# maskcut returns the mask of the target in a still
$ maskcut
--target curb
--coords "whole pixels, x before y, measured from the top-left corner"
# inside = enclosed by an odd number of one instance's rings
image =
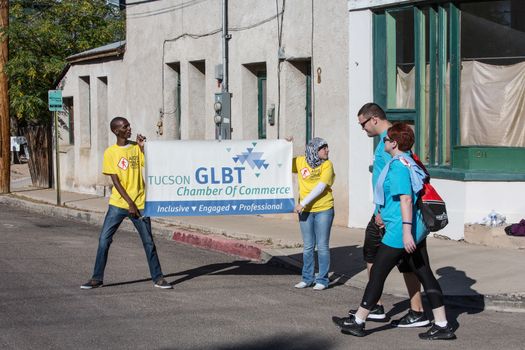
[[[183,229],[172,225],[168,225],[160,221],[152,220],[154,235],[163,237],[166,239],[204,249],[220,252],[261,263],[270,263],[299,272],[303,264],[298,260],[285,255],[275,256],[271,248],[266,249],[256,244],[215,234],[206,234]],[[104,219],[105,213],[85,210],[68,207],[62,207],[39,201],[34,201],[11,194],[6,195],[0,195],[0,203],[51,216],[64,218],[100,226]],[[445,305],[482,310],[488,310],[508,312],[525,312],[525,295],[518,294],[478,295],[444,295]],[[331,281],[345,280],[344,285],[363,290],[366,285],[367,281],[350,278],[343,274],[334,272],[330,277]],[[133,224],[126,219],[121,226],[122,230],[134,231]],[[394,293],[388,293],[398,297],[405,298],[407,296]]]
[[[479,295],[443,295],[445,306],[450,306],[480,310],[488,310],[504,312],[510,312],[525,313],[525,296],[520,294],[509,294],[487,295],[477,294]],[[367,280],[353,279],[344,274],[335,272],[330,275],[330,283],[337,283],[364,291],[367,284]],[[281,266],[285,268],[301,271],[302,265],[301,261],[287,256],[275,256],[271,258],[279,261]],[[407,294],[391,293],[387,294],[402,298],[407,298]],[[427,299],[423,291],[423,298]],[[343,283],[338,281],[340,280],[346,281]]]
[[[269,260],[271,256],[265,252],[257,245],[229,238],[225,238],[193,232],[190,232],[177,229],[172,233],[171,240],[201,248],[225,253],[260,262],[264,262]]]

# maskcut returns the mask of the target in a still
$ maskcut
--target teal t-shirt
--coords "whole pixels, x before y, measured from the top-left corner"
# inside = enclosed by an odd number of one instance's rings
[[[398,160],[394,160],[391,164],[384,183],[385,204],[381,208],[381,216],[385,226],[385,234],[381,242],[393,248],[404,248],[402,236],[402,219],[400,201],[400,195],[411,195],[413,203],[412,232],[416,244],[420,243],[427,235],[428,231],[423,221],[422,215],[416,204],[417,198],[417,193],[413,193],[410,176],[409,169]],[[407,157],[410,156],[407,152]]]
[[[372,175],[372,188],[374,189],[380,174],[385,166],[389,162],[391,158],[390,154],[385,151],[385,145],[383,139],[387,134],[387,130],[379,135],[380,138],[378,143],[374,152],[373,168]],[[377,214],[378,209],[377,205],[373,214]]]

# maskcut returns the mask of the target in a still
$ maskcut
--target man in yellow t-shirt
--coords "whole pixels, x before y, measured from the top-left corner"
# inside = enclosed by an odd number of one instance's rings
[[[294,209],[299,216],[299,222],[304,244],[303,257],[302,280],[294,286],[301,289],[313,286],[313,290],[320,291],[326,289],[329,284],[328,274],[330,267],[330,256],[329,245],[330,233],[334,215],[334,201],[332,193],[332,186],[334,182],[335,176],[332,162],[328,158],[329,151],[327,142],[323,139],[315,137],[306,146],[305,155],[293,159],[292,171],[298,175],[299,191],[299,202]],[[317,275],[314,274],[315,263],[314,258],[314,250],[317,245],[319,271]]]
[[[151,222],[149,217],[143,217],[140,210],[144,209],[145,198],[144,183],[142,172],[144,165],[144,156],[143,149],[146,138],[138,133],[135,142],[128,141],[131,135],[131,124],[123,117],[114,117],[110,124],[111,129],[116,137],[116,143],[105,150],[103,162],[103,173],[111,177],[113,183],[113,187],[109,202],[109,206],[100,235],[93,276],[87,283],[81,285],[81,289],[93,289],[103,285],[103,278],[109,250],[113,236],[122,222],[126,217],[130,218],[138,232],[142,241],[146,255],[152,280],[156,288],[171,289],[171,285],[164,279],[151,231]]]

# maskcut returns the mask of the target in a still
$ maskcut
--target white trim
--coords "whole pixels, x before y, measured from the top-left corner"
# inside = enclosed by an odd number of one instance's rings
[[[374,8],[379,7],[390,5],[401,5],[420,2],[424,0],[348,0],[348,10],[351,11]]]
[[[372,12],[365,10],[349,12],[349,41],[348,70],[349,88],[348,92],[349,110],[349,141],[348,148],[348,186],[349,190],[348,227],[366,227],[373,212],[371,174],[368,167],[372,164],[373,144],[373,139],[368,137],[357,122],[357,114],[359,110],[365,103],[373,101],[373,65]]]

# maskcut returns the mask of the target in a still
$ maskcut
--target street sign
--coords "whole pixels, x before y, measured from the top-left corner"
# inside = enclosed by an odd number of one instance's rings
[[[62,90],[48,90],[48,102],[49,110],[52,111],[63,111],[63,107]]]

